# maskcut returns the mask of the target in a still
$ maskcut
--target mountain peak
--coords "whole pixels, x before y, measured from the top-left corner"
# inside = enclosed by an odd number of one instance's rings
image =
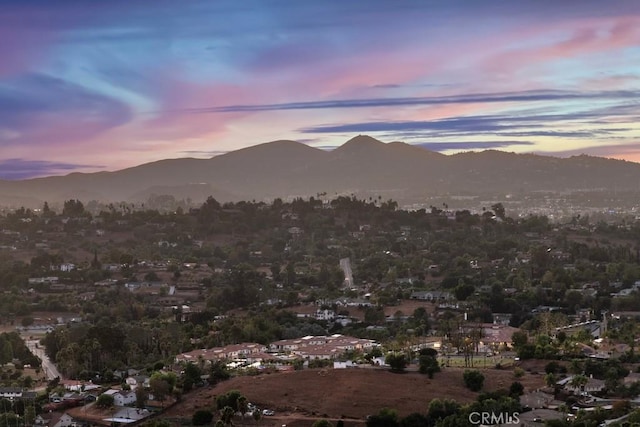
[[[343,145],[347,145],[374,144],[378,145],[382,144],[383,145],[384,143],[370,136],[366,135],[359,135],[353,138],[352,138]]]
[[[386,144],[374,138],[367,135],[358,135],[345,143],[336,149],[335,151],[340,152],[346,151],[348,152],[356,150],[364,150],[376,147],[381,147],[386,146]]]

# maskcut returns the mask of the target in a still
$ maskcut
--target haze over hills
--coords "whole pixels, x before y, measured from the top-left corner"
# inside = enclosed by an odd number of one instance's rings
[[[144,202],[153,194],[166,194],[198,203],[210,195],[221,201],[266,200],[277,197],[312,196],[325,191],[328,195],[337,194],[378,195],[400,201],[415,201],[423,197],[451,194],[462,195],[608,189],[640,191],[640,164],[588,156],[561,158],[528,154],[517,154],[491,150],[445,155],[400,142],[386,144],[368,136],[358,136],[332,151],[325,151],[292,141],[275,141],[231,152],[208,159],[172,159],[149,163],[115,172],[75,173],[69,175],[16,181],[0,181],[0,203],[4,205],[39,207],[45,201],[55,203],[74,198],[85,201],[94,200],[105,202]]]

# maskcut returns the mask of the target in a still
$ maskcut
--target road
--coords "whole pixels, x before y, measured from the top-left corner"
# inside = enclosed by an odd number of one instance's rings
[[[31,353],[40,358],[42,365],[42,369],[48,380],[52,380],[59,377],[62,381],[63,377],[60,373],[55,365],[48,357],[45,353],[44,349],[40,345],[38,340],[32,340],[24,338],[25,342]]]
[[[344,280],[345,286],[350,289],[353,285],[353,279],[351,263],[349,258],[344,258],[339,261],[340,267],[343,271],[345,279]]]

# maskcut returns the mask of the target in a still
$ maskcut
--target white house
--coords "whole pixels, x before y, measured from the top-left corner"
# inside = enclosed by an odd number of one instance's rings
[[[356,366],[358,366],[353,363],[353,361],[334,361],[333,364],[334,369],[344,369]]]
[[[566,378],[557,382],[557,384],[563,386],[567,390],[572,391],[575,393],[585,392],[589,393],[602,391],[605,387],[605,383],[603,380],[595,379],[591,377],[587,379],[587,383],[583,386],[572,385],[573,375]]]
[[[448,292],[440,291],[415,291],[411,293],[410,298],[413,299],[429,301],[445,301],[452,300],[453,298],[452,294]]]
[[[135,376],[131,376],[127,377],[125,381],[127,385],[129,385],[131,389],[131,390],[135,390],[138,386],[149,387],[149,385],[150,377],[142,375],[139,375]]]
[[[64,263],[59,265],[59,270],[64,272],[68,272],[72,271],[76,269],[76,265],[71,263]]]
[[[136,395],[134,391],[130,391],[118,390],[110,389],[112,390],[108,390],[103,394],[109,395],[113,397],[115,406],[125,406],[134,404],[136,401]]]
[[[71,427],[75,424],[75,420],[69,415],[65,413],[59,418],[55,424],[49,426],[52,427]]]
[[[318,310],[316,311],[315,318],[318,320],[323,320],[327,321],[336,319],[335,318],[335,312],[332,310],[327,309],[323,310]]]

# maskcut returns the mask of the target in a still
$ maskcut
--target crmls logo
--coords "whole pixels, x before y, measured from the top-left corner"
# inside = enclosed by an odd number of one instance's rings
[[[471,412],[468,418],[469,422],[473,425],[488,425],[511,424],[519,424],[520,420],[519,417],[519,413],[513,413],[505,412],[501,413],[485,412]]]

